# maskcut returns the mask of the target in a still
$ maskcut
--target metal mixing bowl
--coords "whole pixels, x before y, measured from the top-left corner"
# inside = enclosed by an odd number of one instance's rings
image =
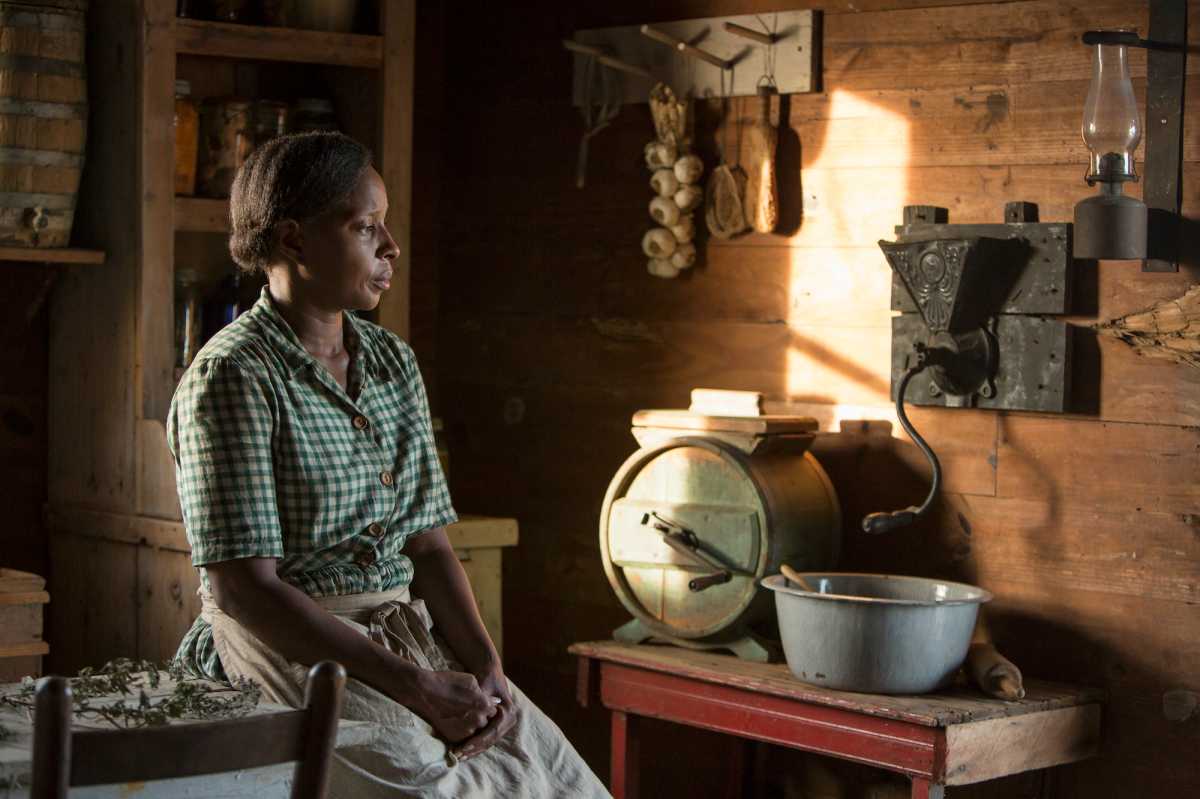
[[[812,590],[807,590],[779,575],[764,578],[760,584],[774,592],[782,641],[789,669],[802,681],[835,689],[868,693],[917,694],[933,691],[951,682],[967,653],[980,604],[991,600],[991,593],[967,584],[912,577],[868,574],[807,572],[799,575]]]

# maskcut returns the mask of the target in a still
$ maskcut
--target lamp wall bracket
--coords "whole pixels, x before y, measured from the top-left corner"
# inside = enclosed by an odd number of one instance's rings
[[[1150,6],[1149,50],[1147,57],[1146,143],[1145,147],[1143,200],[1147,207],[1147,258],[1143,263],[1142,272],[1178,272],[1181,200],[1182,150],[1185,68],[1187,40],[1187,0],[1152,0]]]

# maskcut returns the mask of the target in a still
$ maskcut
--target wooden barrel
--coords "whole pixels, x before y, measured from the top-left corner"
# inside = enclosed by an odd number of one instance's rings
[[[0,244],[39,247],[68,247],[85,150],[87,114],[87,96],[84,51],[86,34],[86,0],[0,0]]]

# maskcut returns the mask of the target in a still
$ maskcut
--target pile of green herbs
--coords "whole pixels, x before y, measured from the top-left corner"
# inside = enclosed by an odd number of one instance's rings
[[[261,697],[261,690],[253,681],[241,680],[230,685],[192,678],[176,663],[159,664],[148,661],[121,658],[109,662],[99,669],[85,668],[68,681],[71,687],[74,716],[78,719],[99,720],[121,729],[168,725],[174,719],[195,719],[212,720],[244,717],[257,706]],[[0,709],[7,707],[22,711],[33,721],[37,682],[31,677],[26,677],[17,691],[0,697]],[[164,678],[173,684],[172,691],[161,696],[151,696],[164,684]]]

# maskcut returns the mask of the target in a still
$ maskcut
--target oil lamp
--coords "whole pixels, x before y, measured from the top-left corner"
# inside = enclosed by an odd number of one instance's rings
[[[1078,203],[1075,208],[1074,255],[1080,259],[1145,259],[1147,246],[1147,209],[1144,203],[1123,193],[1124,183],[1138,180],[1133,155],[1143,134],[1128,65],[1127,45],[1138,46],[1139,39],[1134,31],[1095,31],[1093,51],[1093,73],[1083,113],[1082,134],[1091,154],[1086,181],[1090,186],[1100,184],[1100,193]]]

